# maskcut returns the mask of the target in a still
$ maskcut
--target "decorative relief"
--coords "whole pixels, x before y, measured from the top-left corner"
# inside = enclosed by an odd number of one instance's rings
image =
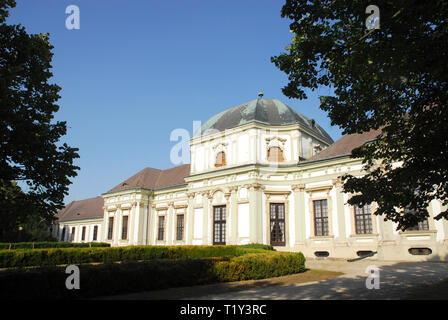
[[[194,192],[191,192],[187,193],[188,200],[189,199],[193,199],[195,197],[195,193]]]
[[[305,191],[310,193],[315,192],[326,192],[328,195],[329,193],[333,187],[333,185],[323,185],[321,186],[317,186],[307,187],[305,190]]]
[[[303,192],[305,189],[305,184],[298,184],[296,185],[292,185],[291,187],[294,192]]]
[[[228,145],[228,144],[224,142],[221,142],[216,144],[212,147],[215,152],[225,151],[227,150],[225,150]]]
[[[291,191],[287,190],[265,190],[264,193],[265,194],[267,199],[270,199],[272,195],[273,196],[283,196],[285,199],[286,200],[291,193]]]
[[[280,147],[282,150],[284,147],[284,145],[287,140],[279,137],[269,137],[265,139],[266,141],[266,146],[267,148],[275,146]]]
[[[335,187],[342,187],[343,185],[343,181],[339,178],[335,179],[333,179],[332,182]]]
[[[188,206],[188,204],[178,204],[174,205],[175,210],[176,209],[180,209],[187,208]]]
[[[261,184],[257,183],[253,183],[251,184],[245,185],[245,189],[246,188],[252,191],[255,190],[263,190],[266,188]]]

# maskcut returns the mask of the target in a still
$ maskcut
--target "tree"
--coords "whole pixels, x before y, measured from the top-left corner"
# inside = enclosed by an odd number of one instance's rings
[[[448,88],[448,58],[447,54],[448,36],[448,2],[442,0],[428,1],[404,0],[374,1],[379,10],[379,29],[373,29],[371,21],[366,21],[371,12],[365,10],[372,2],[362,1],[325,0],[321,1],[287,0],[280,15],[291,20],[290,29],[293,34],[292,43],[286,48],[287,52],[271,58],[275,65],[289,76],[289,82],[282,90],[285,95],[292,98],[306,99],[305,88],[314,90],[321,86],[331,87],[335,93],[321,97],[320,108],[328,113],[332,123],[343,129],[343,134],[361,133],[380,128],[380,134],[375,141],[354,150],[352,156],[363,160],[366,175],[359,177],[343,175],[344,191],[356,194],[348,203],[361,205],[375,201],[379,205],[375,213],[398,224],[398,229],[404,230],[429,217],[427,207],[433,199],[440,200],[444,207],[435,219],[448,218],[446,207],[448,203],[448,112],[447,108]]]
[[[60,97],[57,93],[62,89],[55,84],[48,83],[53,74],[50,72],[53,47],[50,43],[48,34],[28,34],[22,25],[7,25],[8,9],[15,7],[15,0],[0,0],[0,169],[0,241],[15,240],[24,225],[37,221],[51,222],[57,210],[63,207],[63,198],[68,192],[69,178],[76,176],[76,172],[79,168],[73,165],[73,160],[79,157],[77,153],[78,149],[69,147],[66,143],[60,144],[59,139],[66,134],[66,122],[54,121],[54,115],[60,107],[55,103]]]

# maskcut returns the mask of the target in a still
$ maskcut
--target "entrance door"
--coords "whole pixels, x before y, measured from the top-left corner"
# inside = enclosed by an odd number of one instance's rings
[[[285,246],[285,216],[284,203],[271,203],[270,206],[270,244],[274,246]]]
[[[213,244],[216,245],[225,245],[226,243],[226,207],[225,205],[223,206],[214,206],[213,209],[214,221]]]

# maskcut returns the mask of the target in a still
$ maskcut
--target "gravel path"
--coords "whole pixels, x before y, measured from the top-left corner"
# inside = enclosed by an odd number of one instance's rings
[[[444,262],[390,262],[370,260],[363,260],[352,262],[329,260],[307,260],[306,268],[339,271],[345,274],[335,278],[311,283],[289,285],[285,286],[274,286],[262,288],[257,288],[224,294],[213,294],[199,297],[196,299],[206,299],[211,300],[218,299],[241,300],[276,299],[301,300],[334,299],[406,299],[409,289],[424,284],[431,284],[448,278],[448,263]],[[377,266],[379,271],[379,289],[366,289],[366,280],[369,275],[365,270],[370,266]]]

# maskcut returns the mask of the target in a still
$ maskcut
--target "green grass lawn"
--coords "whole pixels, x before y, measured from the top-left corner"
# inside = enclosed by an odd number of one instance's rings
[[[192,299],[207,295],[225,293],[272,286],[285,286],[318,281],[328,279],[342,275],[344,273],[324,270],[308,269],[304,272],[295,274],[272,278],[257,280],[251,280],[213,284],[197,286],[173,288],[161,290],[148,291],[144,292],[104,297],[97,298],[99,299],[125,299],[138,300],[142,299],[149,300],[167,300],[188,299]]]

